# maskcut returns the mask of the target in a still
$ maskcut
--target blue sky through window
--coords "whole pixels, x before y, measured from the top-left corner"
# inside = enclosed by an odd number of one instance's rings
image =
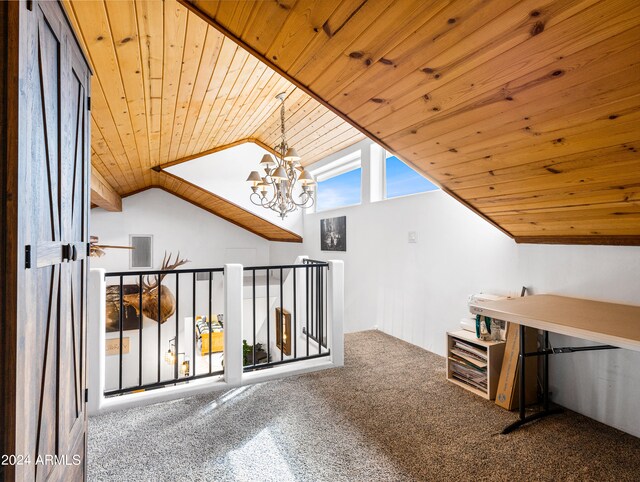
[[[386,157],[386,198],[390,198],[412,194],[431,191],[439,188],[423,177],[410,167],[394,156]]]
[[[358,204],[361,202],[361,167],[328,179],[317,183],[317,210],[322,211],[340,207]]]

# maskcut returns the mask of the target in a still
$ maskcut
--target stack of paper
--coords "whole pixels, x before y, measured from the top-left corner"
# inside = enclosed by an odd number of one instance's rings
[[[484,350],[473,345],[454,338],[454,344],[450,351],[450,356],[452,376],[460,381],[470,385],[483,391],[487,390],[487,352]]]

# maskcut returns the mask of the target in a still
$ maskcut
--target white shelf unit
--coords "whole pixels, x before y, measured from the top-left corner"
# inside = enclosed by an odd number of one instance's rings
[[[447,333],[446,377],[448,381],[488,400],[494,400],[496,394],[505,348],[505,341],[484,341],[477,338],[474,333],[464,330],[461,330]],[[483,390],[479,389],[453,377],[450,357],[455,338],[472,345],[478,349],[487,352],[487,389]]]

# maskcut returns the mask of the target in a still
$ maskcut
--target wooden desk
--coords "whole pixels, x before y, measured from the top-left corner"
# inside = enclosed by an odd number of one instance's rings
[[[640,306],[626,305],[552,295],[534,295],[517,298],[482,302],[470,305],[472,313],[512,322],[551,332],[617,346],[617,347],[640,351]]]
[[[640,351],[640,306],[626,305],[552,295],[535,295],[517,298],[473,303],[469,305],[472,313],[520,324],[519,378],[520,400],[524,400],[524,391],[526,372],[524,358],[531,356],[543,356],[543,411],[525,417],[524,403],[520,403],[519,420],[504,429],[503,433],[508,433],[531,421],[559,412],[559,409],[549,409],[548,388],[548,355],[581,351],[623,348]],[[585,339],[606,344],[584,347],[550,348],[548,341],[549,332]],[[544,331],[544,345],[542,350],[526,354],[525,345],[525,326],[536,328]]]

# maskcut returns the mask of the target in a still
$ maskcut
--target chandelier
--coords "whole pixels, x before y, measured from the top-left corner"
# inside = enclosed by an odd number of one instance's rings
[[[251,203],[277,212],[282,219],[289,213],[303,207],[310,207],[314,204],[313,187],[315,181],[312,175],[300,165],[300,158],[294,148],[288,146],[286,142],[285,119],[285,108],[284,101],[287,94],[281,93],[275,97],[280,100],[281,142],[274,148],[277,153],[276,158],[269,154],[265,154],[259,164],[264,168],[265,176],[261,176],[258,171],[251,171],[247,179],[251,184],[252,193],[250,197]],[[293,197],[297,194],[298,200]]]

